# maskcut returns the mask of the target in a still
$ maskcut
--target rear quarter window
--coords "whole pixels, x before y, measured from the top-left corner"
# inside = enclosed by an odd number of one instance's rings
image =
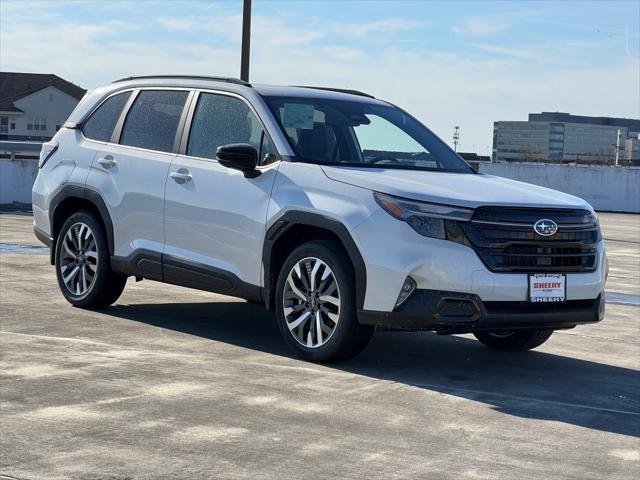
[[[95,111],[84,124],[82,131],[85,137],[94,140],[107,142],[110,141],[114,128],[131,93],[132,92],[125,92],[111,97],[104,101]]]

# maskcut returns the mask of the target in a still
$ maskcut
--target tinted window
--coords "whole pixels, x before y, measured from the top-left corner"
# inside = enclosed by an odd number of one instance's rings
[[[184,91],[141,91],[128,112],[123,128],[120,140],[120,144],[166,152],[172,151],[178,125],[188,93]]]
[[[186,154],[199,157],[215,159],[217,148],[222,145],[234,143],[249,143],[260,153],[263,130],[260,123],[247,104],[238,98],[222,95],[203,93],[199,98],[192,122]]]
[[[264,97],[280,125],[299,161],[340,166],[367,168],[393,168],[413,170],[435,170],[451,172],[474,173],[467,163],[433,133],[412,117],[396,107],[371,101],[300,97]]]
[[[85,123],[82,130],[84,135],[88,138],[100,141],[110,141],[113,130],[130,95],[130,92],[125,92],[111,97],[101,104],[100,106]]]
[[[261,165],[267,165],[274,162],[278,159],[276,151],[271,142],[268,136],[263,134],[262,144],[260,152]]]

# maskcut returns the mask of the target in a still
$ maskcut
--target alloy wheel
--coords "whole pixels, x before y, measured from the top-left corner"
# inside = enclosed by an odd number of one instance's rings
[[[290,332],[297,342],[308,348],[318,348],[325,344],[332,336],[336,329],[339,320],[341,307],[340,290],[335,275],[329,266],[323,261],[314,257],[308,257],[297,262],[290,271],[284,286],[283,305],[286,324]]]
[[[68,291],[73,295],[77,296],[81,296],[87,293],[90,289],[95,281],[98,265],[98,254],[95,236],[89,226],[81,222],[72,225],[68,230],[62,241],[60,256],[59,266],[63,282]]]

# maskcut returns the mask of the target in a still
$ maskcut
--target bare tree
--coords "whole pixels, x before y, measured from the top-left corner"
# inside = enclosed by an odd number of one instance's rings
[[[608,152],[601,147],[597,150],[599,151],[593,155],[593,161],[589,163],[604,165],[613,165],[615,161],[615,157],[613,152]]]
[[[521,152],[522,157],[522,161],[527,162],[542,162],[546,161],[543,152],[536,148],[528,144]]]

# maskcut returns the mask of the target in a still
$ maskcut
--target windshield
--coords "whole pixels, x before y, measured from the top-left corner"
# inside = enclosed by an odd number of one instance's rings
[[[266,102],[279,123],[296,155],[298,161],[340,166],[388,168],[473,173],[472,169],[440,139],[416,120],[396,107],[360,102],[299,97],[265,97]]]

